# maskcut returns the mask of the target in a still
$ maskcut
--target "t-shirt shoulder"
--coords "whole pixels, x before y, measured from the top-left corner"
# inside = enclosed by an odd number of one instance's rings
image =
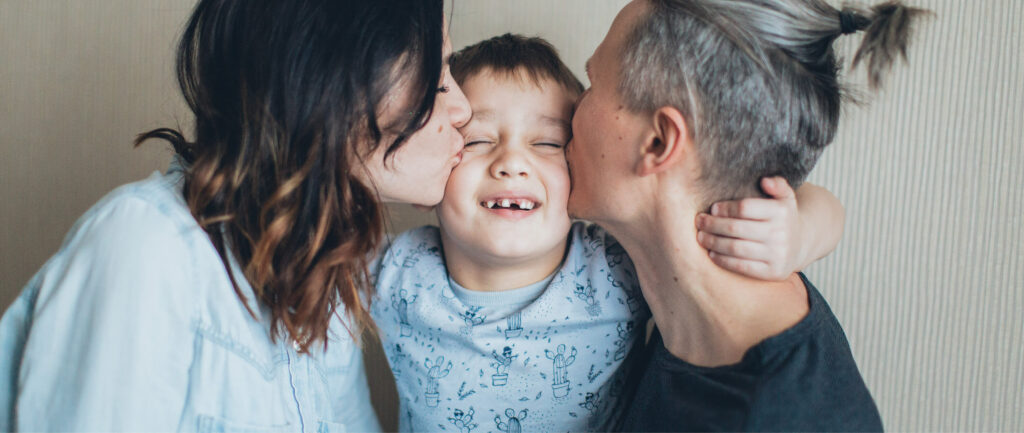
[[[801,279],[807,291],[808,297],[808,312],[806,316],[791,327],[778,334],[764,340],[749,349],[738,363],[726,366],[714,367],[696,366],[674,356],[667,350],[660,346],[656,352],[656,359],[662,366],[675,371],[684,371],[688,370],[706,372],[738,370],[749,371],[757,371],[770,368],[772,364],[781,360],[785,355],[798,346],[823,333],[831,335],[833,331],[830,320],[831,311],[819,292],[801,273]],[[833,323],[837,328],[839,323]]]
[[[642,375],[634,404],[634,412],[627,421],[625,429],[654,430],[677,424],[685,429],[764,430],[821,430],[876,431],[881,429],[881,420],[872,398],[860,375],[843,331],[824,299],[814,286],[801,274],[808,296],[809,312],[800,322],[779,334],[764,340],[748,350],[741,361],[732,365],[716,367],[695,366],[673,356],[665,347],[659,333],[652,336],[645,368],[637,371]],[[715,402],[713,407],[706,406],[707,402]]]
[[[606,280],[624,293],[631,311],[638,312],[638,318],[645,319],[650,316],[649,309],[642,295],[639,283],[633,263],[620,243],[604,229],[593,223],[575,222],[570,233],[571,238],[569,258],[565,266],[571,267],[573,272],[589,267],[596,273],[607,273]]]
[[[806,316],[794,325],[777,335],[770,337],[748,350],[744,357],[744,363],[766,365],[772,363],[778,356],[783,356],[794,348],[821,334],[834,338],[836,331],[842,333],[841,328],[826,301],[816,288],[801,272],[800,275],[801,280],[807,292],[808,312]],[[845,335],[841,338],[845,343]]]
[[[443,265],[440,231],[437,226],[427,225],[408,230],[400,234],[386,243],[386,246],[381,249],[370,266],[371,282],[376,288],[376,296],[386,296],[391,288],[393,281],[401,278],[401,273],[413,270],[425,277],[433,278],[447,273]],[[425,258],[433,261],[431,266],[416,266]]]

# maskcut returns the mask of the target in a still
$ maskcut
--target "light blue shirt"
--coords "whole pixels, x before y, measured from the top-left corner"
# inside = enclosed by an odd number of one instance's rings
[[[522,288],[498,292],[470,291],[452,281],[446,269],[438,227],[424,227],[401,234],[387,249],[376,267],[378,296],[371,311],[376,322],[396,381],[400,400],[400,431],[444,431],[465,433],[539,431],[607,431],[613,428],[625,407],[620,397],[626,394],[626,373],[634,363],[646,320],[651,316],[640,291],[633,267],[621,246],[597,226],[575,223],[569,236],[569,249],[562,265],[549,278]]]
[[[300,355],[286,336],[273,343],[269,336],[269,311],[257,306],[255,320],[240,301],[211,242],[188,211],[181,194],[182,172],[174,164],[166,175],[154,172],[148,179],[118,188],[95,205],[74,225],[60,249],[31,280],[0,321],[0,431],[302,431],[309,432],[380,431],[371,405],[361,352],[338,319],[333,325],[327,353],[317,344],[312,355]],[[251,287],[241,277],[237,280],[251,305],[256,305]]]

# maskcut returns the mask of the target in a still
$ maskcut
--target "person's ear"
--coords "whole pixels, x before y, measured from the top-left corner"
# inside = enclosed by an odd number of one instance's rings
[[[689,127],[684,117],[680,111],[673,107],[666,106],[655,111],[652,117],[653,127],[642,148],[642,154],[637,171],[640,176],[659,173],[669,169],[689,155],[693,150],[693,145],[689,132]]]

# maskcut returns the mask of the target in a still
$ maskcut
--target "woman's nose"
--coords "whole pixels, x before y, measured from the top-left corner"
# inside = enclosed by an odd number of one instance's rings
[[[447,106],[451,123],[456,128],[460,128],[466,124],[471,118],[471,108],[467,98],[458,85],[452,79],[452,83],[446,96],[447,101]]]

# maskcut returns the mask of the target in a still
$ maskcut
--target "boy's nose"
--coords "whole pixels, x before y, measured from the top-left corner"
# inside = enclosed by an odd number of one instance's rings
[[[524,178],[529,177],[530,173],[529,165],[525,160],[518,152],[506,150],[500,154],[491,166],[491,172],[493,177],[501,179]]]

